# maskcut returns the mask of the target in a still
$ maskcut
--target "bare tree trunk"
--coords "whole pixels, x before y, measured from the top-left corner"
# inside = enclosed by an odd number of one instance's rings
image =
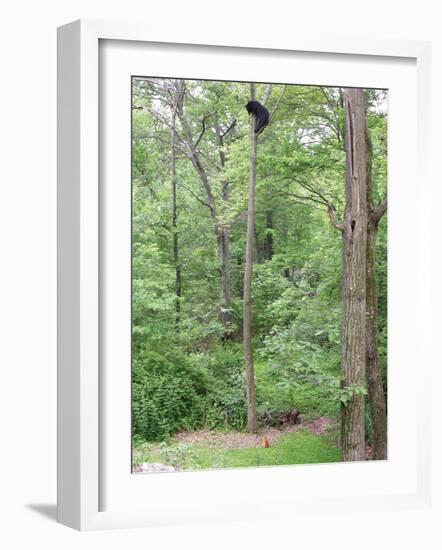
[[[231,299],[230,266],[230,251],[229,247],[230,241],[230,226],[227,224],[216,226],[217,238],[217,246],[220,274],[220,296],[219,319],[225,329],[224,339],[231,337],[233,328],[232,325],[233,319]],[[224,143],[224,135],[218,127],[217,132],[219,148],[219,157],[222,170],[225,171],[226,155],[223,149]],[[229,202],[229,181],[223,181],[222,192],[222,201],[221,208],[224,208]]]
[[[175,325],[177,332],[179,329],[181,305],[182,286],[181,271],[179,259],[179,248],[177,222],[177,186],[176,165],[177,143],[177,138],[176,123],[177,111],[182,100],[182,93],[180,84],[178,80],[175,84],[176,90],[176,95],[172,111],[172,143],[171,160],[172,182],[172,223],[173,245],[173,258],[175,269],[175,289],[176,297],[175,310],[176,314],[175,321]]]
[[[254,225],[254,239],[256,255],[256,260],[259,265],[262,261],[261,249],[260,248],[259,235],[257,229],[256,222]]]
[[[266,260],[271,260],[273,256],[274,251],[273,238],[273,212],[271,208],[266,211],[266,228],[265,251],[265,256]]]
[[[230,229],[227,225],[223,225],[216,228],[217,238],[217,246],[220,276],[220,295],[219,318],[220,322],[225,326],[227,330],[225,336],[226,338],[228,335],[229,325],[232,321],[231,295],[230,282],[230,266],[229,235]]]
[[[343,316],[342,339],[342,380],[343,388],[365,388],[366,364],[366,263],[367,241],[367,183],[366,160],[366,120],[364,90],[351,88],[345,90],[344,96],[345,104],[346,174],[345,189],[346,201],[343,234]],[[343,461],[365,460],[364,395],[358,391],[353,391],[348,401],[341,406],[341,436]]]
[[[256,161],[257,137],[255,133],[256,118],[252,114],[250,129],[251,140],[250,161],[250,169],[248,199],[247,234],[245,260],[244,283],[243,318],[243,332],[244,358],[246,370],[247,388],[247,428],[250,433],[256,431],[256,405],[253,356],[252,343],[251,318],[251,297],[253,257],[255,201]],[[250,84],[251,99],[254,99],[254,83]]]
[[[387,459],[387,419],[386,404],[383,385],[382,374],[380,369],[377,339],[377,286],[375,268],[375,259],[377,224],[373,219],[369,219],[368,225],[367,246],[367,330],[366,334],[367,348],[367,373],[368,393],[372,422],[372,431],[373,459],[378,460],[383,460]]]
[[[367,262],[366,267],[367,271],[366,320],[366,340],[367,352],[366,371],[368,390],[368,395],[372,424],[372,434],[373,460],[387,460],[387,418],[386,403],[381,370],[380,369],[378,349],[377,304],[376,257],[376,239],[379,220],[385,212],[387,204],[386,200],[378,208],[374,208],[373,199],[372,158],[372,145],[370,133],[366,124],[366,148],[367,170],[367,206],[368,212],[367,235]]]

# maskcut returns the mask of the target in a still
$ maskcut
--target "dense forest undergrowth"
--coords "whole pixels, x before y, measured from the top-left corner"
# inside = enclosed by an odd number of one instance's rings
[[[344,89],[334,88],[236,83],[147,79],[133,79],[132,192],[132,377],[133,470],[142,472],[141,464],[157,464],[176,469],[272,465],[341,461],[341,410],[358,399],[362,403],[364,440],[369,453],[372,445],[374,415],[368,383],[343,383],[343,231],[339,228],[347,213]],[[270,124],[257,139],[253,232],[251,315],[255,425],[250,429],[250,383],[244,363],[244,281],[247,225],[250,220],[250,121],[245,106],[252,92],[269,108]],[[364,90],[366,123],[370,142],[370,205],[380,205],[386,191],[387,142],[386,91]],[[375,345],[383,399],[386,394],[387,269],[386,216],[378,218],[374,235]]]
[[[165,464],[177,469],[187,469],[284,464],[320,463],[340,460],[338,425],[339,402],[330,392],[316,385],[304,383],[297,387],[281,382],[277,373],[263,361],[256,364],[256,384],[258,415],[258,427],[253,435],[247,433],[247,408],[242,347],[237,344],[227,343],[196,357],[197,369],[194,365],[171,385],[171,380],[161,376],[156,385],[151,382],[157,376],[153,371],[149,377],[152,394],[143,396],[150,401],[151,408],[145,417],[136,409],[134,417],[140,424],[134,440],[134,462],[135,470],[143,463]],[[151,365],[158,361],[163,375],[167,368],[162,364],[165,356],[149,354],[144,360]],[[176,379],[176,357],[174,362],[170,363],[170,376]],[[300,412],[295,424],[290,420],[289,413],[295,410]],[[189,370],[196,378],[194,384],[188,385]],[[262,446],[265,440],[269,443],[268,449]],[[164,393],[158,391],[159,386],[166,388]],[[135,404],[142,400],[135,396]],[[157,411],[152,410],[157,402]],[[147,382],[141,388],[147,389]],[[169,421],[172,416],[176,422]],[[171,391],[172,385],[177,391]],[[148,429],[143,433],[143,427]]]

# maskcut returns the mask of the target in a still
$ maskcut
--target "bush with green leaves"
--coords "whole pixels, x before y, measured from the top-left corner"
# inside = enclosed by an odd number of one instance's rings
[[[263,362],[256,362],[256,385],[258,414],[266,412],[275,417],[281,412],[293,409],[299,410],[303,420],[313,419],[319,416],[337,416],[339,409],[339,400],[337,395],[339,380],[334,377],[328,376],[324,378],[317,376],[315,381],[301,365],[299,369],[279,368],[270,366]]]
[[[207,380],[203,372],[190,366],[185,357],[177,353],[170,352],[164,356],[152,351],[139,351],[134,358],[133,365],[132,397],[133,429],[134,437],[148,441],[157,441],[166,439],[181,429],[192,429],[200,426],[203,420],[208,389]]]
[[[240,430],[245,427],[247,419],[246,384],[242,350],[242,346],[230,343],[226,343],[215,348],[209,353],[194,354],[191,359],[193,364],[198,368],[204,370],[207,374],[209,382],[209,391],[206,401],[206,410],[204,416],[204,426],[210,429],[226,429],[231,428]]]

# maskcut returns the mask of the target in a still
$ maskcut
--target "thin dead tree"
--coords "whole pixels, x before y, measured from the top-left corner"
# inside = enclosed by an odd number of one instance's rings
[[[246,371],[247,393],[247,428],[249,432],[256,432],[256,399],[252,339],[251,316],[251,310],[252,300],[251,296],[252,286],[253,262],[254,231],[255,227],[255,197],[256,175],[257,135],[255,132],[256,120],[256,116],[252,114],[250,124],[250,159],[249,164],[250,168],[248,194],[247,225],[244,279],[243,302],[243,335],[244,359]],[[271,86],[267,85],[262,102],[264,105],[271,93]],[[255,100],[255,87],[254,83],[250,83],[250,100]]]
[[[244,280],[243,311],[243,339],[247,386],[247,428],[250,433],[256,431],[256,403],[252,341],[251,320],[251,294],[252,284],[253,254],[255,211],[256,156],[257,146],[257,137],[255,130],[256,118],[252,114],[250,125],[250,137],[251,141],[250,150],[250,172],[249,177],[248,200],[247,230],[245,260]],[[255,87],[252,82],[250,85],[250,99],[254,101],[255,95]]]

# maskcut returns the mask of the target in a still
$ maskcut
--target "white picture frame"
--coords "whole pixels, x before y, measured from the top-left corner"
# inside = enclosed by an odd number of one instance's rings
[[[365,511],[429,506],[431,498],[431,468],[430,433],[427,421],[431,414],[427,391],[432,363],[430,339],[430,221],[431,189],[428,173],[430,103],[428,98],[430,73],[430,44],[421,42],[367,40],[348,37],[280,37],[277,43],[267,44],[264,38],[245,33],[242,38],[225,40],[222,35],[207,37],[203,31],[189,38],[184,28],[181,35],[167,36],[134,24],[94,21],[77,21],[60,28],[58,36],[58,234],[58,521],[80,530],[258,518],[263,514],[266,499],[281,500],[282,506],[272,507],[276,514],[311,513],[331,507],[343,513],[355,507]],[[413,154],[416,160],[419,179],[415,268],[411,267],[405,280],[419,289],[413,302],[413,319],[419,319],[419,348],[408,350],[402,357],[410,364],[419,353],[421,375],[413,388],[416,401],[411,407],[416,454],[410,463],[415,481],[410,488],[344,495],[330,492],[325,496],[312,489],[310,499],[305,491],[300,498],[291,497],[278,488],[288,484],[293,467],[267,469],[264,475],[268,498],[253,491],[257,471],[215,472],[195,472],[151,477],[150,485],[167,491],[172,500],[174,488],[178,494],[197,492],[215,479],[219,490],[225,484],[245,483],[251,492],[246,500],[225,496],[210,506],[203,500],[188,498],[168,508],[167,499],[157,507],[152,489],[150,505],[129,505],[129,492],[120,504],[114,500],[110,509],[103,509],[101,486],[106,480],[102,423],[107,398],[100,384],[102,373],[100,342],[103,321],[100,315],[102,268],[100,211],[101,207],[100,180],[100,43],[105,40],[129,44],[161,44],[189,50],[194,46],[209,56],[214,47],[229,48],[229,55],[238,56],[255,52],[282,56],[288,52],[302,52],[314,55],[344,56],[362,63],[360,56],[376,57],[391,64],[407,59],[415,64],[417,87],[417,129],[411,121]],[[360,468],[364,464],[345,464],[352,484],[366,474]],[[298,478],[315,479],[316,466],[297,473]],[[338,476],[339,465],[327,466],[327,476]],[[139,475],[129,483],[138,483]],[[125,476],[130,474],[129,462]],[[381,469],[384,465],[370,464]],[[146,485],[149,476],[143,476]]]

